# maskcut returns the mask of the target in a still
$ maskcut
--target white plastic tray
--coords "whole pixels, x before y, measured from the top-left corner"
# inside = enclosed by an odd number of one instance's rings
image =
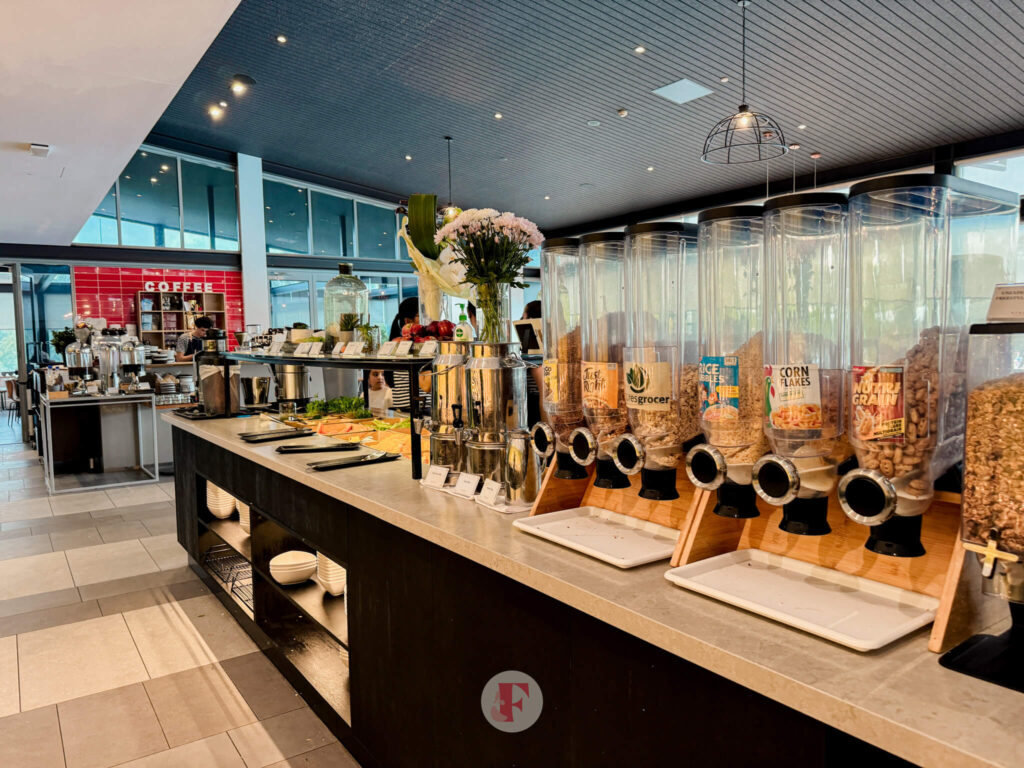
[[[479,493],[475,498],[476,504],[493,511],[504,514],[519,514],[530,511],[532,505],[527,504],[519,505],[508,505],[503,500],[499,500],[496,504],[490,504],[482,500],[481,496]]]
[[[593,506],[586,506],[514,520],[513,525],[526,532],[559,544],[621,568],[629,568],[670,558],[680,534],[677,530]]]
[[[669,570],[664,576],[672,583],[860,651],[876,650],[933,621],[939,603],[938,599],[791,558],[755,549],[740,550]]]

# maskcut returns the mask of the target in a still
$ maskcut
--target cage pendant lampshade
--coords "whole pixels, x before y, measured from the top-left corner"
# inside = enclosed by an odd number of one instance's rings
[[[779,157],[787,153],[788,149],[782,130],[771,117],[750,111],[748,106],[744,104],[739,106],[737,113],[719,121],[706,138],[701,160],[714,164],[737,164],[764,161]]]
[[[766,161],[787,154],[788,148],[781,127],[769,116],[752,112],[746,102],[745,78],[746,64],[746,34],[745,13],[750,0],[738,0],[742,16],[742,69],[741,86],[743,103],[738,107],[737,113],[719,121],[706,138],[701,158],[706,162],[714,164],[737,164]]]

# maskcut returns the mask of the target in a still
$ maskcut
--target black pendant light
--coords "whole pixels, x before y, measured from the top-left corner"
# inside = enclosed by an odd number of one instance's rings
[[[458,214],[458,209],[453,205],[452,198],[452,177],[451,154],[451,143],[454,139],[450,136],[445,136],[444,138],[447,144],[448,174],[448,197],[447,206],[440,212],[446,221],[454,218]]]
[[[746,35],[745,12],[750,0],[738,0],[742,15],[742,101],[736,113],[718,122],[706,138],[701,160],[714,164],[736,164],[766,161],[786,154],[788,150],[781,128],[771,117],[753,112],[746,103],[745,78],[746,64]]]

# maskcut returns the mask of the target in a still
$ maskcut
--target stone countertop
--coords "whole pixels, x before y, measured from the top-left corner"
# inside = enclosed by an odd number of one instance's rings
[[[236,438],[237,433],[259,429],[250,419],[190,421],[164,413],[163,420],[278,473],[302,480],[306,485],[489,568],[676,655],[816,719],[920,765],[962,768],[969,766],[1018,766],[1024,764],[1023,695],[939,667],[938,655],[927,651],[928,627],[874,653],[859,653],[671,585],[664,577],[667,561],[624,571],[524,533],[511,526],[517,515],[503,515],[450,495],[428,490],[411,480],[404,461],[315,474],[305,468],[309,455],[282,456],[274,451],[277,444],[249,445]]]

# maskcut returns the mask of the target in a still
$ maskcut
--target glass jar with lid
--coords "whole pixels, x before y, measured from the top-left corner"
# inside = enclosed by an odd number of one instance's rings
[[[368,288],[359,278],[352,274],[352,264],[341,263],[337,266],[339,274],[326,283],[324,290],[324,323],[325,351],[330,352],[337,343],[352,341],[357,328],[367,323],[369,315],[369,295]]]

